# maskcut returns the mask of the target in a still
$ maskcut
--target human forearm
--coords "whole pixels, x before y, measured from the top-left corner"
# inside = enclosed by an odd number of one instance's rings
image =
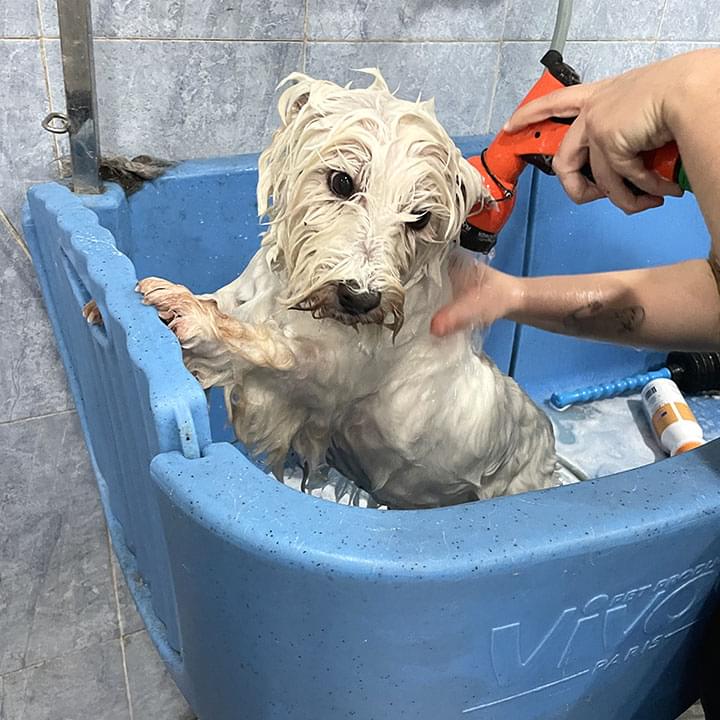
[[[489,324],[502,316],[557,332],[637,345],[683,348],[717,348],[720,344],[720,301],[717,280],[720,276],[720,135],[716,130],[720,115],[720,49],[691,52],[597,83],[564,88],[521,107],[505,128],[510,133],[550,117],[575,118],[552,164],[568,195],[578,203],[605,196],[628,213],[663,204],[662,195],[680,193],[680,188],[645,168],[639,153],[660,147],[672,139],[677,142],[686,172],[709,229],[712,242],[708,262],[699,260],[661,268],[595,275],[548,278],[514,278],[489,269],[478,273],[473,284],[460,288],[454,302],[438,311],[432,323],[432,332],[442,336],[473,323]],[[633,196],[622,180],[627,178],[649,195]],[[589,161],[598,184],[589,183],[582,170]]]
[[[720,87],[716,80],[720,75],[720,49],[700,51],[670,60],[682,64],[683,79],[666,100],[665,112],[670,130],[678,145],[684,167],[692,185],[695,196],[702,211],[712,239],[711,260],[720,265],[720,203],[718,199],[720,191],[720,135],[717,130],[720,119]]]
[[[504,315],[518,322],[533,325],[553,332],[637,346],[680,349],[720,349],[720,293],[712,271],[707,261],[697,260],[664,267],[592,275],[533,278],[507,278],[510,288],[508,308]]]

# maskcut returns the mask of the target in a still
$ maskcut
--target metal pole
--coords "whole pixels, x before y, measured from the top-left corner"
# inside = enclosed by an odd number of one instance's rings
[[[95,79],[90,0],[57,0],[62,59],[65,88],[72,174],[72,187],[75,193],[96,194],[104,192],[100,173],[100,147]]]

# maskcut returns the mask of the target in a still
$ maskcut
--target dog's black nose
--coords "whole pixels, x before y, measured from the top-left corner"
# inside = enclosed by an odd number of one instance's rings
[[[340,283],[337,290],[338,300],[342,308],[348,313],[358,315],[366,313],[374,309],[379,306],[381,299],[381,293],[376,291],[359,291],[344,283]]]

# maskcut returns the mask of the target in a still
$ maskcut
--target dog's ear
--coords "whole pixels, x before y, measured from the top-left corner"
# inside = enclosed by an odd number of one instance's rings
[[[463,219],[476,204],[480,202],[487,203],[490,199],[490,195],[479,172],[464,158],[460,156],[457,169],[456,186],[457,186],[456,199],[457,205]]]
[[[273,135],[271,143],[261,154],[259,160],[259,178],[257,188],[258,209],[260,218],[267,214],[272,203],[277,204],[288,180],[284,171],[287,157],[293,142],[294,123],[310,99],[311,88],[316,81],[301,73],[293,73],[283,80],[277,88],[292,83],[283,90],[278,101],[278,110],[281,120],[281,125]]]
[[[447,204],[452,206],[446,233],[446,239],[458,239],[463,222],[473,207],[479,203],[485,204],[490,201],[490,195],[479,172],[463,157],[458,149],[454,148],[449,158],[448,167],[449,172],[448,183],[449,196],[445,196]]]
[[[287,127],[297,116],[310,99],[311,86],[314,82],[312,78],[301,73],[293,73],[280,83],[279,88],[288,83],[293,83],[284,90],[280,97],[278,104],[278,110],[283,126]]]
[[[298,113],[307,102],[309,99],[310,95],[309,91],[299,96],[293,103],[291,109],[291,113],[294,115]]]
[[[431,98],[424,101],[419,100],[419,104],[422,109],[429,115],[434,119],[437,119],[435,103],[435,98]]]

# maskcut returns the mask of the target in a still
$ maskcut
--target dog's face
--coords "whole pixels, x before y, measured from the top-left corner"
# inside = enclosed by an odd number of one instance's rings
[[[272,227],[263,240],[274,268],[283,275],[288,306],[311,311],[316,318],[331,318],[348,325],[376,323],[388,325],[396,334],[402,324],[405,289],[428,275],[439,281],[441,265],[471,207],[487,195],[477,172],[466,162],[435,117],[432,102],[408,102],[393,97],[379,73],[371,70],[375,80],[369,88],[351,89],[297,74],[288,78],[296,83],[284,92],[279,103],[282,125],[261,157],[258,199],[261,216],[268,213]]]

